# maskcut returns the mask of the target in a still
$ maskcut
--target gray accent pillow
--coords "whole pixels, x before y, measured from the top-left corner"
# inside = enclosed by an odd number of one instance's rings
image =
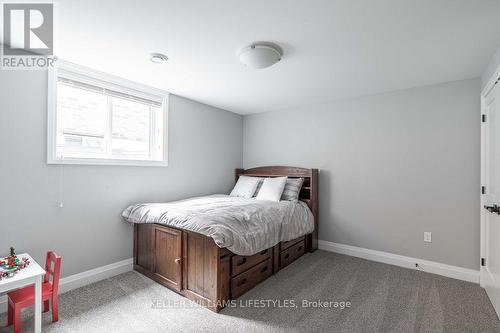
[[[281,197],[281,200],[296,201],[298,201],[299,196],[304,180],[304,178],[288,178],[286,182],[284,190]]]
[[[261,188],[264,181],[264,178],[259,178],[259,182],[257,186],[256,190],[253,196],[254,197],[256,197],[257,196],[259,191],[260,191],[260,187]]]

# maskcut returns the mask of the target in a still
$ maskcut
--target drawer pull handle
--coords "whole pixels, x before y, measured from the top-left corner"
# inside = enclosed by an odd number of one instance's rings
[[[181,261],[181,259],[179,258],[177,258],[173,261],[177,264],[179,264]]]
[[[297,250],[298,252],[302,250],[302,246],[300,246]]]
[[[247,259],[246,258],[242,258],[242,259],[238,264],[237,262],[237,266],[240,266],[246,263]]]
[[[264,255],[267,254],[268,250],[265,250],[261,252],[260,255]]]
[[[247,279],[245,278],[241,280],[237,285],[239,287],[243,285],[247,282]]]
[[[289,258],[290,254],[287,253],[284,258],[287,259]]]
[[[266,266],[261,269],[261,273],[264,273],[266,270],[267,272],[268,266]]]

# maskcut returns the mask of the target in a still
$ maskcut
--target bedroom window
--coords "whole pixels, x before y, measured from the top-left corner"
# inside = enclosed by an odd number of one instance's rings
[[[107,74],[58,60],[58,66],[49,72],[48,107],[48,164],[81,164],[167,166],[167,116],[168,94],[160,90],[145,86]]]

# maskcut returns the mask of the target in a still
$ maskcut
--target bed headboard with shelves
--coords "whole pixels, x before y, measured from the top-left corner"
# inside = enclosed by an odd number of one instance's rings
[[[307,235],[306,240],[306,248],[313,251],[318,248],[318,222],[319,218],[318,195],[318,169],[311,169],[295,167],[277,166],[266,166],[247,169],[235,169],[235,180],[236,182],[240,175],[259,177],[281,177],[285,176],[291,178],[304,178],[304,182],[298,199],[305,202],[311,210],[314,216],[314,221],[315,227],[312,234]]]

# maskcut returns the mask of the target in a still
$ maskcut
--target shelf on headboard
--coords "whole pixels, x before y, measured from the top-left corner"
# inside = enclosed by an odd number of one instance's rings
[[[253,177],[285,177],[281,174],[268,174],[264,175],[256,173],[242,173],[241,175]],[[302,176],[286,176],[289,178],[305,178]]]

